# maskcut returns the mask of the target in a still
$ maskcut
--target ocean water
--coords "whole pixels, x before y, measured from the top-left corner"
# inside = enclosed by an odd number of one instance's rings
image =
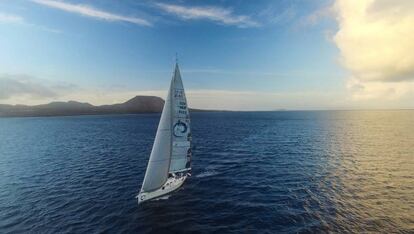
[[[193,174],[180,190],[162,199],[138,206],[135,197],[140,188],[159,118],[159,114],[30,118],[0,118],[0,233],[214,233],[259,233],[354,232],[414,233],[414,111],[321,111],[287,112],[258,112],[192,113],[193,137],[194,141]]]

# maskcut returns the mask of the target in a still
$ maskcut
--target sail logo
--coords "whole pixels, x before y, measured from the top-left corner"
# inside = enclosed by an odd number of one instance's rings
[[[174,132],[174,135],[178,137],[182,137],[186,135],[188,130],[188,128],[187,124],[179,120],[174,126],[173,128]]]
[[[178,114],[182,114],[185,115],[187,114],[187,111],[186,110],[182,111],[183,110],[178,110]]]
[[[178,98],[182,98],[184,95],[184,90],[182,89],[176,89],[175,92],[174,97]]]

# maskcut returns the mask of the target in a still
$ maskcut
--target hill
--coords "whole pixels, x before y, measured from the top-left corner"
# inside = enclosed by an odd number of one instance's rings
[[[91,104],[74,101],[62,102],[54,102],[46,104],[30,106],[24,105],[14,105],[0,104],[0,117],[24,117],[47,116],[57,116],[80,115],[89,115],[112,114],[124,114],[147,113],[152,113],[161,112],[165,101],[162,98],[154,96],[137,96],[123,103],[108,105],[95,106]]]

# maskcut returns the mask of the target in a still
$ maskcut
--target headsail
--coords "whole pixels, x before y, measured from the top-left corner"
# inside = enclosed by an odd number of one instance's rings
[[[173,85],[173,82],[171,82],[170,88],[165,102],[158,127],[156,135],[146,171],[141,191],[152,191],[160,188],[167,181],[168,175],[172,149],[171,144],[172,133],[171,132],[171,114],[172,116],[171,107],[171,93]]]
[[[187,102],[182,81],[179,69],[178,64],[176,64],[173,80],[172,85],[173,83],[172,100],[172,154],[170,166],[169,171],[172,172],[187,170],[190,168],[191,152],[191,139],[190,118],[188,109]]]

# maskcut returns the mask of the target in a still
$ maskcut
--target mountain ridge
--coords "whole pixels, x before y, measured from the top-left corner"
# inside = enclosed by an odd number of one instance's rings
[[[117,114],[126,114],[149,113],[157,113],[161,112],[165,101],[161,98],[156,96],[142,96],[138,95],[122,103],[102,105],[98,105],[96,106],[89,103],[70,100],[66,102],[58,101],[45,104],[35,105],[32,106],[19,104],[14,105],[4,104],[0,104],[0,117],[30,117],[53,116],[62,116],[85,115],[94,115]],[[190,111],[204,111],[206,110],[190,109]]]

